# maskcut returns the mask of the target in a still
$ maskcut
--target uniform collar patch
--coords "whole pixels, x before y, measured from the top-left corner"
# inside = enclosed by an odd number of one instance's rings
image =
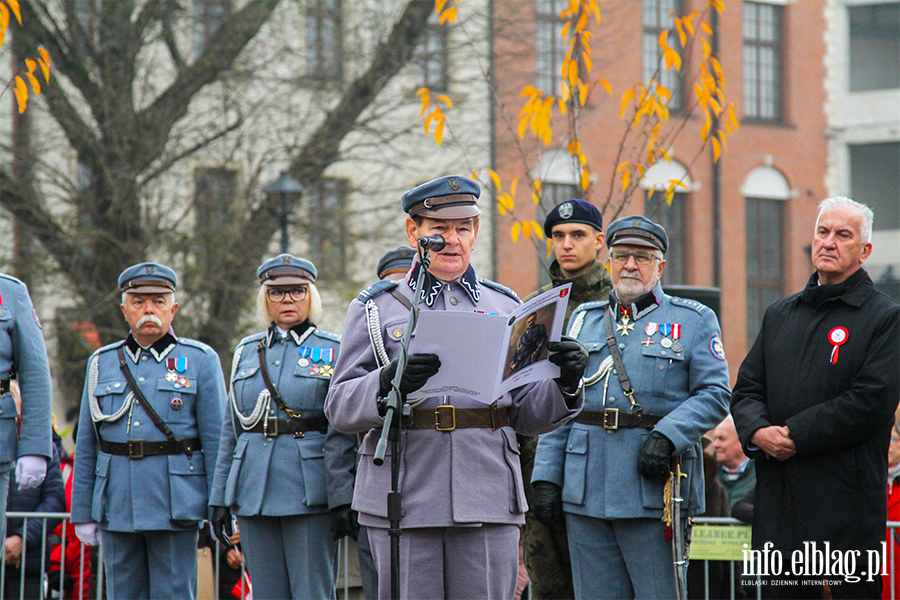
[[[480,286],[473,267],[470,264],[467,269],[457,281],[473,302],[477,304],[480,298]],[[443,288],[447,283],[433,276],[430,272],[426,272],[424,278],[423,287],[425,291],[425,304],[429,307],[433,307],[435,301]],[[407,280],[409,286],[415,293],[421,263],[417,262],[414,268],[411,270]]]

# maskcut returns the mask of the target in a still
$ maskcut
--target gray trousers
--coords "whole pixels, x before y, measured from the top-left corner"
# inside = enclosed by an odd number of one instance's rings
[[[323,600],[336,598],[337,542],[332,539],[330,513],[276,517],[237,517],[241,538],[241,543],[251,581],[254,600],[299,600],[312,599]]]
[[[602,600],[607,599],[655,599],[676,597],[671,541],[664,540],[664,524],[658,519],[643,518],[606,520],[566,513],[566,520],[575,594],[576,599]]]
[[[358,533],[358,538],[357,542],[360,576],[365,600],[376,600],[378,596],[378,577],[369,541],[367,530],[366,526],[360,526]]]
[[[197,554],[198,530],[182,531],[155,531],[121,532],[103,530],[100,535],[106,566],[107,596],[110,600],[187,600],[197,598]]]
[[[517,525],[486,524],[478,527],[416,528],[403,530],[400,539],[400,597],[404,599],[425,600],[509,600],[514,597],[518,572],[518,547],[519,531]],[[367,527],[368,535],[378,573],[379,599],[391,599],[391,574],[390,537],[387,529]]]

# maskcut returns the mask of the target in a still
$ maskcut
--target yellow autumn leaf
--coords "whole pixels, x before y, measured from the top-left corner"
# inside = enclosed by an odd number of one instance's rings
[[[566,81],[571,85],[574,85],[578,78],[578,68],[577,61],[573,60],[569,60],[567,63]]]
[[[5,29],[0,29],[0,46],[2,46],[5,40]],[[1,4],[0,4],[1,7],[3,5]]]
[[[526,119],[522,119],[519,124],[517,133],[520,138],[524,138],[525,133],[528,125],[528,120]]]
[[[588,20],[588,14],[584,11],[579,18],[576,27],[577,30],[580,31],[584,30],[586,28]]]
[[[666,46],[664,49],[664,55],[666,67],[666,71],[673,68],[673,65],[676,70],[681,70],[681,65],[682,63],[680,55],[675,50],[670,47]]]
[[[612,95],[612,89],[610,84],[606,79],[600,78],[597,80],[600,85],[603,86],[609,95]]]
[[[713,136],[712,141],[714,156],[714,162],[717,162],[721,154],[721,147],[719,142],[717,138]]]
[[[501,180],[498,174],[493,170],[489,168],[488,172],[495,187],[498,192],[502,187]]]
[[[0,3],[0,33],[4,33],[8,27],[10,19],[10,15],[8,7],[4,4]]]
[[[426,136],[429,133],[430,129],[430,124],[431,122],[434,118],[434,114],[432,111],[432,113],[428,115],[425,119],[423,125]]]
[[[17,101],[20,114],[24,112],[26,109],[28,95],[27,88],[23,79],[19,76],[15,76],[15,86],[14,91]]]
[[[581,53],[582,62],[585,69],[589,72],[593,70],[593,64],[591,56],[589,51],[586,50]]]
[[[532,231],[531,221],[523,221],[522,224],[522,233],[525,239],[530,238]]]
[[[435,140],[437,145],[440,146],[442,143],[443,133],[445,121],[441,120],[436,126],[435,135]]]
[[[634,99],[634,89],[630,88],[624,92],[622,97],[620,113],[620,117],[624,119],[624,118],[628,104]]]
[[[437,96],[439,100],[443,101],[449,108],[453,107],[452,101],[446,95],[440,94]]]
[[[688,186],[683,181],[675,179],[671,179],[667,181],[670,185],[670,187],[679,187],[683,188],[688,189]]]
[[[546,257],[549,258],[553,252],[553,248],[551,239],[547,237],[546,242]]]
[[[456,21],[457,15],[457,8],[454,6],[447,9],[440,15],[439,20],[440,24],[452,23]]]
[[[725,9],[725,5],[723,1],[724,0],[713,0],[709,3],[721,14]]]
[[[25,74],[27,78],[31,84],[34,91],[35,95],[40,95],[41,91],[40,85],[36,77],[31,73],[29,72]]]
[[[587,190],[590,184],[590,175],[587,169],[583,168],[581,172],[581,176],[580,180],[581,188],[583,191]]]
[[[668,47],[667,42],[668,30],[664,30],[659,34],[658,41],[658,45],[664,49]]]
[[[22,24],[21,14],[18,0],[6,0],[6,2],[9,6],[12,11],[15,15],[19,24]]]
[[[513,180],[510,185],[510,189],[509,193],[511,198],[514,198],[516,194],[517,186],[519,178],[519,176],[516,176]]]
[[[29,73],[33,73],[37,65],[37,64],[33,59],[27,58],[25,60],[27,71]]]
[[[470,174],[470,179],[475,180],[477,180],[478,169],[475,169],[477,170],[473,171],[471,175]]]
[[[727,110],[727,117],[736,132],[738,129],[738,121],[735,114],[734,109],[734,105],[730,103]]]
[[[720,139],[722,146],[723,151],[727,151],[727,138],[726,133],[720,130],[718,133],[718,138]]]
[[[686,35],[684,29],[683,23],[682,22],[682,18],[677,18],[675,21],[676,26],[679,36],[679,40],[682,47],[684,47],[686,43]]]
[[[517,222],[512,225],[511,231],[511,237],[513,242],[517,242],[521,228],[521,223]]]
[[[659,153],[665,158],[668,163],[671,163],[671,159],[667,151],[664,149],[660,147],[661,148],[658,148]]]
[[[566,115],[567,111],[567,105],[566,101],[562,98],[561,97],[558,101],[558,108],[562,116]]]
[[[709,24],[704,21],[700,24],[702,29],[707,35],[712,36],[713,34],[712,28],[711,28]]]
[[[666,187],[665,197],[666,203],[671,206],[672,202],[674,198],[674,186],[670,185]]]
[[[586,104],[588,92],[588,86],[580,81],[579,81],[578,85],[579,93],[579,101],[581,106],[585,106]]]
[[[572,22],[566,22],[563,26],[561,33],[561,37],[565,39],[568,39],[568,33],[571,23]]]
[[[631,174],[631,170],[626,170],[623,172],[622,179],[622,188],[626,191],[629,187]]]
[[[544,237],[542,226],[532,219],[531,221],[530,221],[534,235],[540,239],[543,239]]]
[[[435,3],[435,13],[440,14],[444,8],[445,5],[447,0],[436,0]]]
[[[627,167],[629,163],[629,161],[623,161],[623,162],[619,164],[616,170],[617,174]]]

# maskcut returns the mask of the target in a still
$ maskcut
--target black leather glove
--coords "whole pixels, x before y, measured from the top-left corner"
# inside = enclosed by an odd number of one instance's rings
[[[567,336],[562,336],[560,342],[549,342],[547,346],[548,350],[553,353],[549,357],[550,362],[560,367],[560,376],[555,380],[561,388],[575,388],[585,372],[589,354],[584,345],[579,341]]]
[[[334,542],[346,536],[348,536],[355,541],[357,540],[359,527],[358,518],[358,512],[351,509],[351,505],[347,504],[336,507],[330,510],[331,516],[331,530]]]
[[[663,480],[669,477],[671,470],[671,460],[675,450],[674,444],[666,437],[657,431],[653,431],[643,445],[641,449],[637,467],[640,474],[650,479]]]
[[[534,495],[534,504],[533,508],[536,518],[544,525],[549,527],[563,522],[562,497],[562,490],[557,484],[546,481],[537,481],[533,483]]]
[[[214,506],[213,509],[210,524],[213,534],[219,542],[230,548],[233,547],[230,537],[234,533],[232,523],[232,516],[229,507]]]
[[[439,357],[435,354],[417,353],[408,355],[407,366],[400,383],[400,391],[404,396],[423,387],[427,380],[438,372],[441,365]],[[380,396],[385,397],[391,389],[391,384],[396,372],[399,358],[396,358],[381,370],[380,377]]]

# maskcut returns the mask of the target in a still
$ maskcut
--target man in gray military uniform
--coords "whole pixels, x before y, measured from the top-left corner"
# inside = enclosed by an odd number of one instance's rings
[[[123,313],[131,331],[125,340],[98,349],[89,360],[79,422],[73,484],[71,518],[79,538],[87,545],[103,544],[109,598],[185,599],[197,597],[197,545],[199,524],[208,517],[207,506],[215,465],[226,400],[224,381],[218,355],[202,342],[175,337],[171,325],[178,307],[175,297],[177,278],[172,269],[155,263],[143,263],[127,268],[119,277]]]
[[[518,529],[526,509],[515,431],[533,435],[555,428],[578,413],[582,397],[580,383],[587,351],[575,341],[549,342],[550,360],[560,366],[561,376],[514,389],[489,406],[462,395],[427,398],[415,406],[403,437],[403,458],[400,470],[403,515],[401,520],[400,595],[404,598],[512,598],[518,570]],[[381,467],[374,464],[375,449],[384,420],[379,399],[385,397],[395,373],[421,263],[417,263],[403,282],[382,281],[367,289],[349,306],[342,347],[324,410],[335,428],[348,433],[368,432],[362,441],[353,502],[360,523],[367,528],[378,572],[379,598],[391,596],[391,567],[386,498],[391,487],[391,455]],[[440,234],[447,246],[434,252],[422,288],[427,292],[420,306],[422,311],[456,311],[510,314],[520,303],[514,293],[495,283],[476,277],[469,261],[478,231],[478,182],[462,177],[442,177],[408,191],[402,198],[409,244],[416,247],[418,238]],[[401,396],[421,388],[440,368],[440,358],[433,354],[411,354],[400,387]],[[460,331],[446,342],[464,352],[468,336]]]
[[[15,465],[15,476],[19,489],[35,488],[43,482],[51,455],[51,382],[48,361],[40,323],[25,284],[10,276],[0,273],[0,540],[5,539],[6,505],[11,473]],[[10,378],[13,373],[18,379],[22,397],[20,430],[17,425],[17,411],[10,387]]]
[[[713,311],[697,302],[666,295],[660,285],[668,239],[663,227],[643,217],[622,217],[607,228],[613,289],[608,302],[583,303],[572,315],[568,333],[587,345],[590,355],[585,380],[585,409],[575,420],[540,438],[532,476],[538,517],[549,523],[565,515],[576,598],[676,598],[672,537],[677,544],[682,536],[673,529],[680,518],[704,512],[704,485],[700,439],[726,416],[730,397],[728,371],[721,342],[719,325]],[[686,477],[681,487],[682,512],[666,526],[661,520],[665,510],[664,494],[675,457],[679,457]]]

